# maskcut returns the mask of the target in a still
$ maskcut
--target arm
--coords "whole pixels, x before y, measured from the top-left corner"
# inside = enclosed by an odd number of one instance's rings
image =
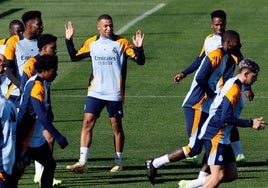
[[[77,55],[78,50],[75,49],[73,41],[74,30],[72,22],[69,21],[67,25],[65,25],[65,42],[69,55],[71,59],[71,61],[79,61],[88,57],[90,57],[90,55],[89,51],[81,54]]]
[[[235,101],[231,101],[226,97],[223,98],[222,106],[221,121],[226,125],[230,125],[244,127],[252,127],[253,123],[254,122],[250,119],[240,119],[235,117],[234,114],[234,110],[233,112],[234,107],[232,106],[236,103]],[[233,105],[232,104],[233,102]]]
[[[213,90],[210,87],[208,81],[211,75],[212,65],[209,58],[207,57],[205,57],[203,64],[202,64],[198,73],[196,77],[196,81],[199,85],[206,93],[210,98],[214,98],[215,94]]]
[[[196,58],[189,67],[188,67],[184,70],[181,72],[183,73],[185,77],[189,74],[190,74],[197,70],[201,64],[202,60],[205,56],[205,52],[203,52],[200,56],[196,57]]]
[[[36,114],[38,118],[38,119],[44,127],[44,129],[48,130],[52,135],[55,139],[62,149],[66,147],[68,144],[68,143],[65,137],[56,129],[52,123],[51,119],[48,117],[48,113],[45,108],[45,105],[39,100],[33,97],[31,97],[31,101]]]
[[[174,82],[178,83],[189,74],[190,74],[197,70],[201,64],[202,60],[205,56],[205,53],[201,54],[203,55],[197,57],[192,63],[190,66],[185,69],[180,73],[175,75],[174,78]]]
[[[233,115],[233,108],[230,102],[227,98],[224,98],[224,102],[225,104],[222,111],[222,123],[223,121],[225,125],[231,125],[241,127],[250,127],[255,129],[258,130],[264,129],[266,124],[263,118],[263,117],[251,119],[243,119],[235,118]]]
[[[20,88],[20,82],[18,78],[16,78],[15,73],[16,72],[15,65],[14,61],[12,61],[8,60],[7,63],[6,71],[5,72],[7,76],[11,81],[13,83],[19,88]]]

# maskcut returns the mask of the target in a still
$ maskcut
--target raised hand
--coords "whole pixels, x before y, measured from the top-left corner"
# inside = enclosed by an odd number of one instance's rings
[[[73,25],[71,21],[70,20],[66,26],[65,24],[65,35],[66,39],[70,40],[72,38],[74,34],[74,30]]]
[[[144,35],[141,30],[137,30],[136,33],[136,35],[132,37],[133,43],[135,47],[141,47],[143,43]]]

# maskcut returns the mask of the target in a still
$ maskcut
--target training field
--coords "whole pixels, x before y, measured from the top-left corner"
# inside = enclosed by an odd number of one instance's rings
[[[69,146],[62,151],[56,143],[54,153],[57,164],[55,177],[64,181],[62,187],[70,188],[83,187],[122,187],[145,188],[153,186],[147,181],[144,161],[149,158],[156,157],[168,153],[183,145],[187,144],[185,122],[181,106],[183,99],[187,92],[191,83],[193,75],[188,76],[177,86],[173,81],[173,76],[190,64],[199,53],[205,36],[211,32],[209,13],[216,9],[224,9],[227,14],[227,29],[237,30],[240,34],[242,43],[242,51],[245,57],[253,59],[260,64],[261,70],[257,81],[253,86],[255,96],[254,101],[247,103],[241,116],[245,118],[251,118],[262,116],[268,121],[268,78],[268,57],[268,29],[267,20],[268,4],[267,0],[251,0],[239,1],[227,0],[221,1],[201,0],[115,0],[111,1],[89,0],[0,0],[0,39],[8,36],[8,22],[19,17],[27,10],[41,10],[45,28],[44,33],[50,33],[58,36],[59,64],[58,76],[52,85],[51,97],[55,116],[54,125],[68,138]],[[74,63],[70,61],[64,42],[65,31],[64,26],[70,19],[73,23],[75,28],[74,42],[77,48],[90,36],[97,33],[96,20],[99,15],[107,12],[113,17],[115,33],[119,33],[130,40],[137,29],[141,29],[145,33],[144,46],[146,57],[146,65],[138,66],[129,60],[123,123],[126,137],[123,165],[124,171],[112,175],[109,171],[113,163],[113,137],[105,109],[96,124],[89,162],[89,173],[85,174],[68,173],[65,169],[66,164],[72,164],[78,160],[80,135],[83,115],[83,108],[91,65],[88,60]],[[243,149],[248,162],[238,167],[239,177],[235,182],[220,185],[224,188],[268,188],[268,146],[267,130],[261,131],[240,128]],[[178,180],[185,179],[192,179],[198,176],[201,160],[198,165],[191,166],[183,162],[170,163],[158,171],[157,183],[154,187],[177,187]],[[39,186],[33,184],[34,167],[33,162],[27,169],[19,184],[19,188],[30,188]]]

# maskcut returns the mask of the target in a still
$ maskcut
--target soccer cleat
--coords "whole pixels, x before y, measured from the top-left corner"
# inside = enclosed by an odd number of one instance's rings
[[[59,180],[54,178],[53,181],[53,187],[58,186],[62,184],[62,180]],[[39,184],[37,185],[41,186],[41,177],[35,176],[34,177],[34,183]]]
[[[179,182],[178,184],[179,188],[189,188],[189,184],[187,180],[183,180],[179,181]]]
[[[68,165],[66,166],[66,170],[70,172],[86,173],[88,172],[88,169],[85,162],[84,163],[79,161],[80,162],[78,162],[73,165]]]
[[[192,157],[188,157],[183,161],[186,163],[193,164],[197,164],[199,159],[197,155]]]
[[[153,165],[153,160],[155,159],[148,159],[150,160],[146,160],[147,176],[152,185],[156,184],[155,183],[155,178],[157,175],[157,167],[156,169]]]
[[[120,163],[116,163],[112,169],[111,168],[110,172],[118,172],[123,170],[122,165]]]
[[[34,178],[34,183],[39,184],[40,187],[41,185],[41,177],[39,177],[35,175]]]
[[[58,186],[62,184],[62,180],[56,179],[54,177],[53,182],[53,187]]]
[[[242,163],[246,163],[246,159],[244,155],[242,154],[238,154],[236,158],[236,162],[242,164]]]

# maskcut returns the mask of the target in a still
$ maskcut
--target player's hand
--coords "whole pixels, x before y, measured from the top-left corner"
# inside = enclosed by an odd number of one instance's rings
[[[67,139],[63,136],[58,140],[57,141],[60,146],[62,150],[63,149],[68,145],[68,143]]]
[[[253,128],[257,130],[261,130],[264,129],[266,124],[263,118],[264,117],[259,117],[261,118],[257,118],[253,119]]]
[[[136,33],[136,35],[132,37],[133,43],[135,47],[141,47],[143,43],[144,35],[141,30],[137,30]]]
[[[180,73],[174,76],[174,82],[178,84],[179,84],[179,82],[186,76],[182,73]]]
[[[73,37],[74,33],[74,30],[73,25],[71,21],[69,21],[67,25],[65,23],[65,38],[69,40]]]
[[[254,92],[251,90],[246,90],[245,92],[246,98],[250,101],[252,101],[254,98]]]

